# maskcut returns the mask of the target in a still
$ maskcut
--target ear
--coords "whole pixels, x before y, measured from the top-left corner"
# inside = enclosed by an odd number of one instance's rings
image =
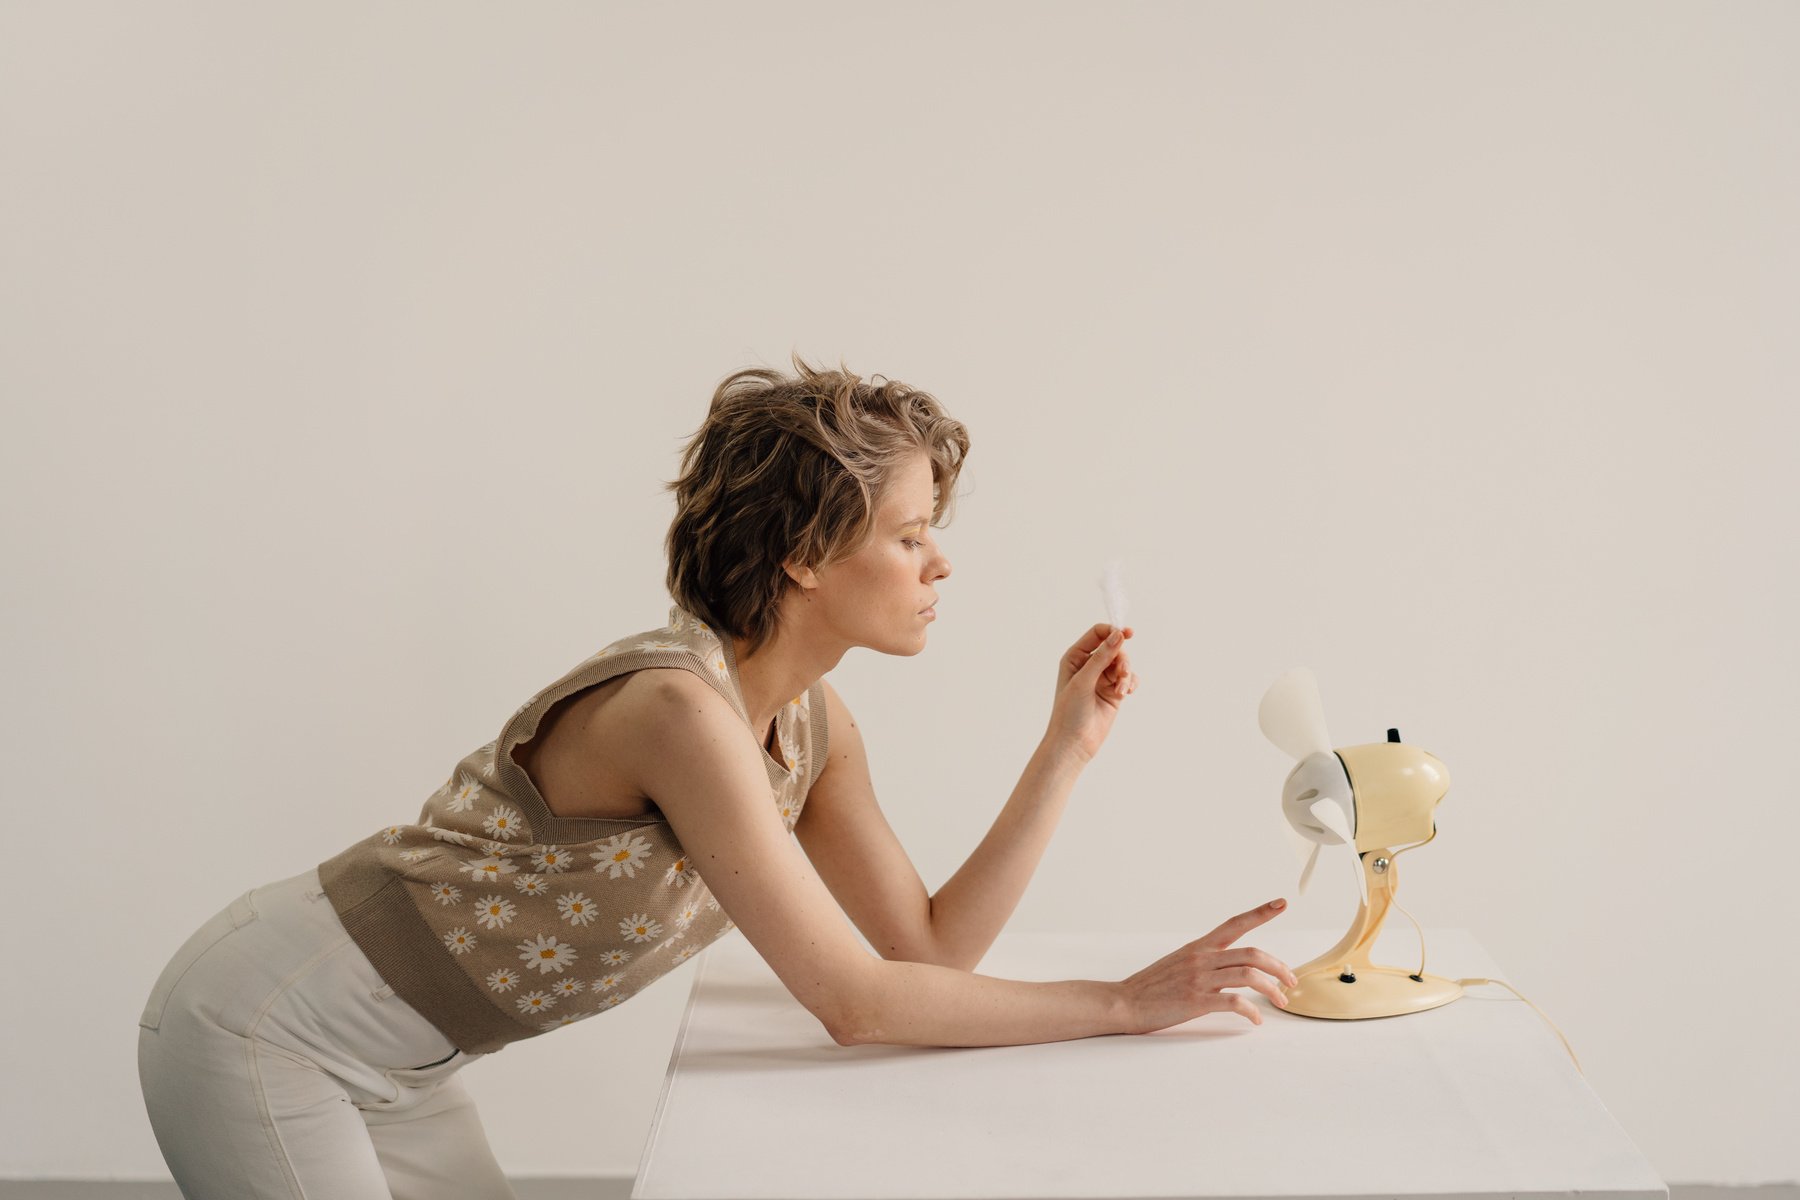
[[[793,559],[789,559],[783,562],[783,568],[787,575],[802,589],[811,589],[818,587],[818,579],[812,568],[796,565]]]

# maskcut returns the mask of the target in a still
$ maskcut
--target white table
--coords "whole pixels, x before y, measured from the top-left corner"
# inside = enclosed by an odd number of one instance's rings
[[[1403,1197],[1667,1197],[1667,1188],[1581,1075],[1557,1036],[1536,1012],[1505,989],[1486,985],[1441,1008],[1407,1016],[1349,1022],[1296,1017],[1246,989],[1264,1012],[1260,1028],[1233,1014],[1212,1014],[1154,1033],[1002,1047],[839,1046],[788,992],[739,931],[703,951],[631,1198],[896,1200],[900,1198]],[[1023,980],[1122,979],[1198,935],[1193,933],[1107,935],[1004,933],[978,968],[979,974]],[[1427,972],[1453,978],[1506,976],[1465,930],[1427,930]],[[1244,940],[1295,966],[1335,944],[1342,930],[1258,930]],[[1418,939],[1409,925],[1384,930],[1374,958],[1385,964],[1416,966]]]

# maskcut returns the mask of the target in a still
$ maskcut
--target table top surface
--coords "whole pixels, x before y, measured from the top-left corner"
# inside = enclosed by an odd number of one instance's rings
[[[1153,1033],[1001,1047],[838,1046],[740,934],[734,931],[696,957],[696,976],[632,1193],[632,1198],[967,1198],[1453,1196],[1667,1197],[1667,1188],[1581,1075],[1557,1035],[1531,1007],[1503,988],[1481,985],[1441,1008],[1395,1017],[1343,1022],[1295,1016],[1244,988],[1264,1013],[1260,1028],[1235,1014],[1211,1014]],[[1003,933],[977,970],[982,975],[1021,980],[1122,979],[1192,939],[1193,934]],[[1506,976],[1464,929],[1427,929],[1425,970],[1451,978]],[[1342,930],[1259,930],[1247,941],[1295,967],[1336,943]],[[1420,940],[1410,924],[1384,930],[1373,955],[1377,963],[1417,969]]]

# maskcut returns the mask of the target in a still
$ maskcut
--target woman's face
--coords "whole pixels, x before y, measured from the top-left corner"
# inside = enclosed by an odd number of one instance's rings
[[[912,655],[925,648],[927,627],[936,617],[924,612],[939,598],[938,582],[949,575],[952,567],[937,545],[929,523],[934,510],[934,491],[929,457],[921,450],[891,477],[888,493],[881,503],[870,540],[852,556],[815,573],[818,585],[812,594],[817,616],[844,640],[890,654]]]

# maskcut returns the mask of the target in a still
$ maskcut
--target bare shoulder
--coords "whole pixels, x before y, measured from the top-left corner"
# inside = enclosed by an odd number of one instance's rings
[[[849,758],[860,758],[863,753],[863,739],[854,717],[838,691],[825,677],[821,676],[820,683],[824,699],[826,739],[826,759],[820,768],[821,777],[833,762]]]
[[[742,737],[743,724],[731,702],[712,685],[687,668],[646,668],[633,672],[618,696],[622,717],[639,761],[655,760],[676,746],[709,743],[720,737]]]
[[[819,682],[826,704],[827,717],[835,724],[840,718],[847,719],[848,711],[841,697],[835,687],[830,682],[828,677],[821,676]]]

